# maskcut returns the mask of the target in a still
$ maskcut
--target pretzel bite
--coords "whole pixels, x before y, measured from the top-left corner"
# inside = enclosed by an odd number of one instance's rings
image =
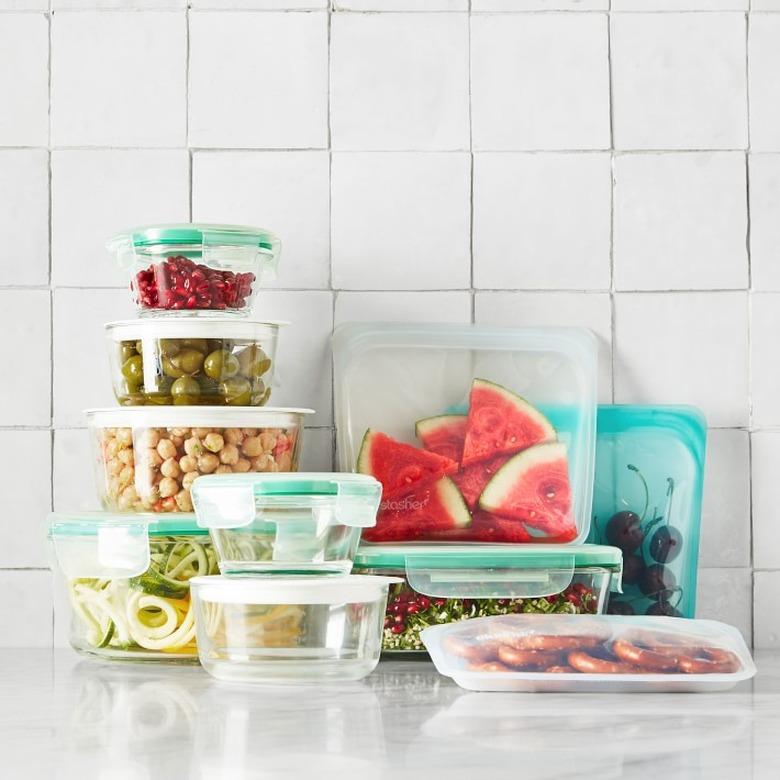
[[[686,654],[681,656],[678,661],[678,667],[681,672],[688,674],[708,674],[719,673],[723,674],[736,672],[741,668],[741,664],[737,656],[732,652],[718,648],[694,648],[690,652],[694,654]]]
[[[643,670],[655,672],[673,672],[678,670],[680,650],[673,654],[662,653],[640,647],[625,640],[615,640],[611,646],[612,651],[619,660]]]
[[[642,672],[635,667],[625,663],[612,661],[596,657],[582,651],[573,651],[568,654],[568,661],[569,665],[579,672],[586,674],[625,674]]]
[[[561,651],[539,650],[523,650],[507,645],[503,645],[498,648],[498,657],[500,661],[510,666],[519,668],[528,667],[545,667],[561,663],[563,659]]]
[[[498,644],[493,642],[477,641],[476,639],[452,635],[448,635],[443,642],[444,649],[448,652],[458,657],[463,658],[473,663],[483,663],[495,660],[497,659]]]

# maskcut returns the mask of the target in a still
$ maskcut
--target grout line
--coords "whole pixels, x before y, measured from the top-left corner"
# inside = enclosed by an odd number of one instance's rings
[[[194,152],[190,145],[190,116],[191,94],[191,43],[190,14],[191,6],[188,1],[185,11],[185,139],[187,147],[188,157],[188,211],[189,221],[193,222],[193,184]]]
[[[611,0],[607,17],[607,55],[608,77],[609,123],[610,153],[610,207],[609,230],[609,270],[610,288],[609,292],[610,312],[610,398],[614,404],[616,396],[616,333],[615,262],[614,242],[615,234],[615,190],[616,186],[615,171],[614,114],[614,101],[612,51],[612,31]]]
[[[469,133],[469,161],[470,165],[469,176],[469,266],[470,320],[472,324],[476,322],[476,299],[474,267],[474,223],[475,162],[473,129],[472,71],[472,0],[468,0],[468,6],[469,16],[467,21],[468,27],[467,58],[468,123]]]

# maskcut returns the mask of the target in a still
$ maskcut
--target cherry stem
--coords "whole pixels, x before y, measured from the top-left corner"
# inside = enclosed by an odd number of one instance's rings
[[[668,526],[670,523],[675,484],[673,479],[669,476],[667,479],[667,502],[665,511],[666,519],[666,525]]]
[[[634,465],[628,463],[627,469],[633,472],[638,476],[642,483],[645,495],[645,504],[640,519],[640,523],[644,521],[649,505],[649,489],[646,481],[639,469]]]

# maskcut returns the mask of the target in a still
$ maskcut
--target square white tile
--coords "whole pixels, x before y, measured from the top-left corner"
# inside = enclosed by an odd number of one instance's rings
[[[752,642],[752,574],[750,568],[705,568],[699,570],[698,580],[696,617],[721,621],[734,626],[741,632],[749,647]]]
[[[334,0],[334,10],[371,11],[467,11],[469,7],[469,0]]]
[[[470,223],[470,156],[465,153],[335,153],[332,160],[331,248],[334,287],[344,289],[456,289],[470,287],[469,227]]]
[[[328,18],[326,13],[225,13],[191,12],[190,17],[190,98],[189,143],[197,147],[294,148],[323,148],[327,146]]]
[[[589,328],[598,339],[598,398],[601,403],[610,403],[612,399],[612,359],[611,352],[612,336],[611,332],[612,314],[609,293],[545,292],[478,292],[475,296],[475,323],[513,327],[545,327],[556,326]]]
[[[610,285],[610,196],[611,179],[609,154],[593,153],[571,154],[484,153],[475,155],[473,199],[474,286],[480,288],[556,289],[608,289]]]
[[[607,16],[600,14],[474,15],[471,20],[471,79],[473,147],[478,150],[514,150],[605,149],[610,147],[608,43]]]
[[[752,423],[754,428],[780,426],[780,410],[778,402],[780,398],[780,361],[778,357],[778,344],[780,340],[780,293],[756,293],[752,295],[751,308],[751,381]]]
[[[187,0],[51,0],[52,9],[56,11],[63,10],[175,10],[186,8]]]
[[[749,0],[612,0],[612,11],[619,11],[728,11],[747,10],[749,6]]]
[[[749,161],[751,275],[753,290],[780,291],[780,220],[776,217],[780,211],[780,154],[750,154]]]
[[[330,190],[329,154],[324,151],[302,151],[298,152],[197,152],[193,158],[193,220],[198,221],[260,225],[273,231],[283,240],[278,279],[272,286],[287,288],[326,288],[330,278],[330,214],[329,210]]]
[[[741,149],[747,146],[745,51],[745,15],[736,13],[703,13],[619,14],[611,16],[611,44],[614,132],[615,147],[619,149]]]
[[[620,293],[615,296],[615,402],[620,403],[678,403],[698,405],[712,427],[745,427],[748,420],[748,315],[747,294],[742,292],[693,293]]]
[[[0,526],[4,542],[0,548],[0,567],[14,568],[45,567],[50,565],[46,542],[45,523],[46,516],[51,508],[51,433],[47,430],[0,430],[0,468],[6,488],[3,492],[3,513]]]
[[[752,468],[751,475],[753,531],[753,563],[755,568],[780,568],[780,537],[777,533],[778,519],[778,506],[780,506],[780,481],[777,476],[780,471],[780,431],[759,431],[751,433],[751,458]]]
[[[193,9],[228,10],[319,10],[328,8],[329,0],[191,0],[190,5]]]
[[[51,109],[52,143],[58,145],[162,147],[182,145],[185,140],[186,112],[186,18],[183,12],[142,13],[117,11],[54,14],[52,18],[52,45]]]
[[[107,322],[129,318],[135,314],[129,291],[122,289],[73,289],[61,288],[54,291],[53,318],[53,351],[54,425],[58,427],[85,426],[84,409],[116,405],[108,363],[104,326]]]
[[[52,597],[54,614],[53,619],[53,647],[58,648],[65,648],[70,647],[69,641],[70,631],[71,605],[66,583],[64,578],[58,570],[52,573]]]
[[[0,103],[3,107],[0,117],[0,145],[17,146],[46,146],[48,142],[48,21],[43,14],[9,14],[3,15],[0,27]]]
[[[756,571],[754,575],[754,643],[755,649],[770,649],[775,650],[780,648],[780,612],[777,608],[777,594],[780,587],[780,571]],[[773,734],[773,743],[776,747],[776,734]]]
[[[333,472],[333,432],[331,428],[314,428],[304,430],[304,444],[301,456],[300,471],[323,472]]]
[[[12,360],[7,369],[8,373],[0,386],[0,426],[49,426],[51,418],[50,314],[50,294],[48,290],[0,290],[0,333],[13,334],[12,343],[24,348],[15,348],[9,344],[13,354]]]
[[[711,429],[708,433],[700,543],[699,564],[703,567],[749,567],[751,562],[750,444],[748,432],[743,430]]]
[[[38,149],[0,150],[0,231],[5,247],[13,247],[13,263],[7,257],[0,261],[0,285],[47,285],[49,277],[49,211],[48,207],[49,167],[48,152]]]
[[[53,459],[54,469],[53,492],[53,505],[55,511],[62,512],[100,510],[100,503],[97,497],[95,478],[91,466],[93,458],[88,429],[82,428],[69,428],[54,430]]]
[[[0,10],[19,11],[47,11],[49,8],[49,0],[0,0]]]
[[[744,153],[718,153],[638,154],[618,155],[614,161],[615,202],[614,231],[614,262],[615,288],[622,290],[723,289],[744,289],[748,287],[746,166]]]
[[[528,11],[552,11],[556,10],[573,11],[609,10],[609,0],[472,0],[471,7],[473,12],[495,11],[499,12]]]
[[[52,647],[52,573],[46,570],[14,571],[0,571],[0,624],[14,627],[13,631],[6,630],[0,633],[0,647]]]
[[[780,10],[780,0],[751,0],[751,11],[775,11]]]
[[[332,147],[337,150],[456,150],[469,148],[468,65],[469,35],[467,14],[334,14],[331,23],[331,113]]]
[[[780,67],[780,16],[773,14],[751,14],[749,26],[749,57],[750,141],[752,149],[758,151],[780,151],[780,82],[777,77]]]
[[[290,321],[281,332],[271,403],[275,406],[313,408],[317,413],[306,418],[306,426],[329,426],[332,422],[332,378],[330,341],[333,325],[333,293],[329,291],[283,291],[271,290],[260,292],[253,310],[253,319]]]
[[[52,278],[55,285],[100,287],[109,286],[126,288],[128,283],[126,273],[118,267],[106,247],[106,241],[118,231],[139,225],[166,222],[187,222],[189,218],[189,156],[186,150],[69,150],[52,152]]]
[[[354,292],[342,291],[337,294],[335,308],[335,325],[346,322],[375,321],[426,322],[448,322],[467,323],[471,322],[471,294],[467,291],[427,292]]]

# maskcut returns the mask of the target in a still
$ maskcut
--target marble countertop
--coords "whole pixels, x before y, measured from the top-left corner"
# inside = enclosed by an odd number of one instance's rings
[[[780,654],[757,654],[758,677],[725,694],[521,694],[473,693],[460,689],[425,662],[384,662],[366,681],[338,687],[253,687],[215,682],[197,667],[106,665],[83,659],[69,651],[3,649],[0,654],[0,775],[9,780],[239,780],[283,778],[448,778],[478,780],[485,778],[638,778],[777,779],[780,775]]]

